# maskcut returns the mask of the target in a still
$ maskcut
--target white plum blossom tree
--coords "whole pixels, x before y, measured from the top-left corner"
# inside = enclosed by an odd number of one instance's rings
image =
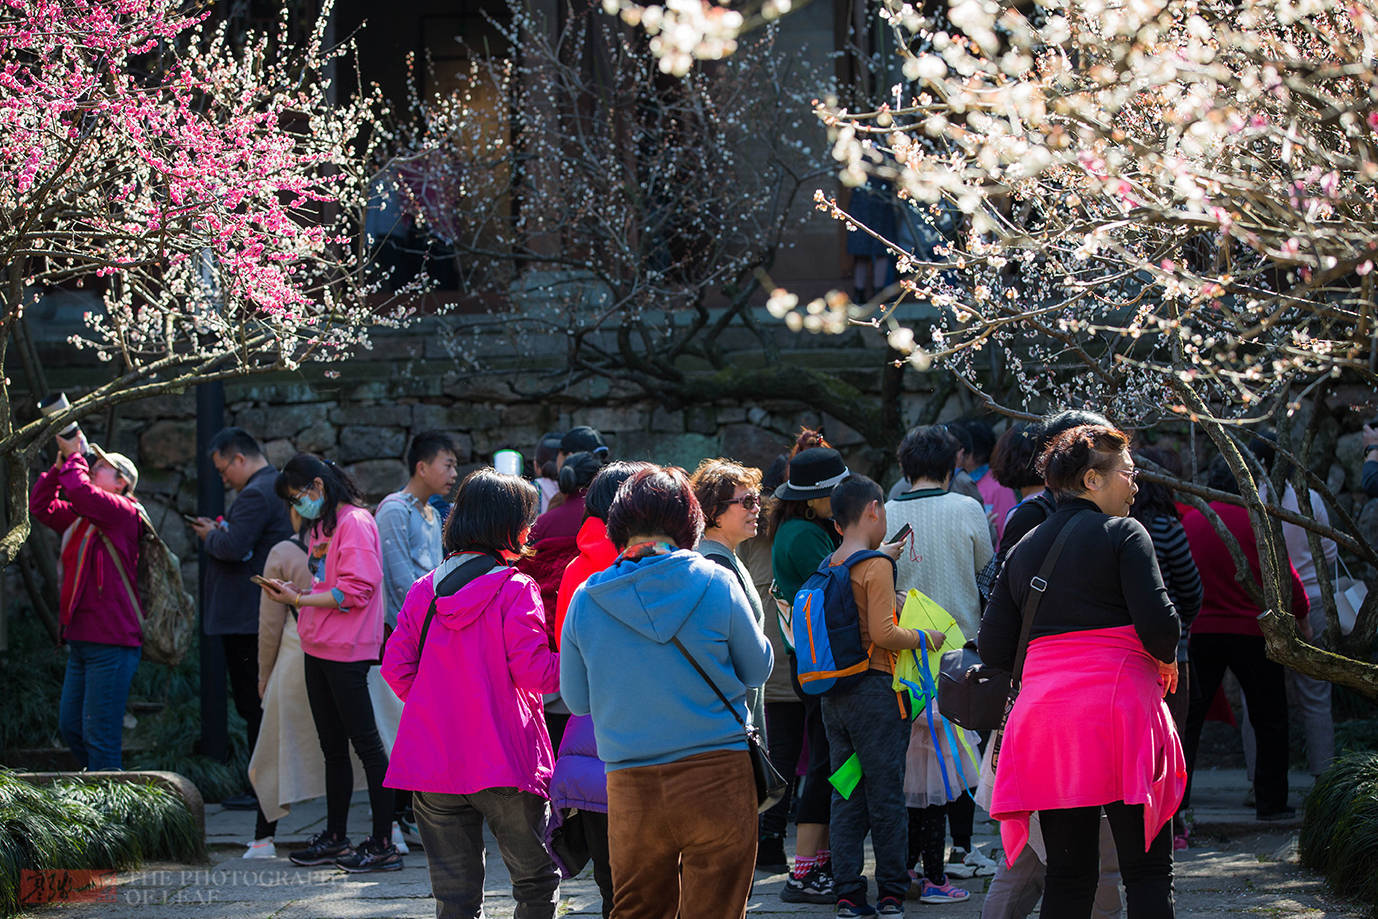
[[[960,229],[933,252],[916,253],[884,239],[899,260],[901,288],[878,312],[857,305],[840,292],[802,308],[777,302],[779,315],[819,331],[873,324],[919,369],[944,366],[992,408],[1017,416],[1051,404],[1095,407],[1129,427],[1176,419],[1192,421],[1214,441],[1235,471],[1262,547],[1263,578],[1257,589],[1271,655],[1287,664],[1378,696],[1378,666],[1301,642],[1287,615],[1286,564],[1276,521],[1285,518],[1336,538],[1342,549],[1377,567],[1378,556],[1343,510],[1333,530],[1264,502],[1254,482],[1263,477],[1241,446],[1257,424],[1277,423],[1299,495],[1314,487],[1336,508],[1325,482],[1309,471],[1315,429],[1292,421],[1341,383],[1376,392],[1373,268],[1378,248],[1378,6],[1371,0],[1333,4],[1302,0],[1102,0],[1005,5],[988,0],[952,0],[944,12],[886,0],[880,14],[891,28],[902,59],[897,84],[865,112],[822,103],[817,108],[848,186],[874,175],[893,181],[899,207],[930,223],[960,213]],[[1346,649],[1361,656],[1378,626],[1378,591],[1371,591]],[[895,307],[906,300],[927,304],[936,317],[928,327],[901,324]],[[818,194],[818,208],[866,233],[834,196]],[[994,391],[980,376],[1001,368],[1014,386]],[[1222,497],[1184,482],[1197,496]],[[1321,575],[1330,618],[1329,576]]]

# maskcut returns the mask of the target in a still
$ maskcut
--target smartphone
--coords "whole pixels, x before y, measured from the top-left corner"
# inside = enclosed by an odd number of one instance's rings
[[[181,515],[184,519],[184,520],[190,524],[194,524],[198,521],[199,517],[194,514],[187,514],[185,513]]]
[[[901,527],[899,531],[887,540],[887,543],[891,544],[905,540],[908,538],[912,531],[912,524],[906,523]]]
[[[249,578],[251,582],[261,587],[274,588],[275,586],[271,581],[259,575],[254,575]]]

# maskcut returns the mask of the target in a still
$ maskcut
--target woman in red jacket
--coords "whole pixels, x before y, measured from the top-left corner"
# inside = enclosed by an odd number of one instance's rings
[[[135,585],[141,525],[140,505],[132,495],[139,473],[128,457],[95,449],[92,466],[80,450],[81,434],[69,440],[58,436],[59,457],[52,467],[39,476],[30,495],[30,514],[62,535],[60,613],[62,636],[69,649],[59,711],[60,732],[82,768],[92,771],[121,770],[123,716],[129,688],[140,657],[142,634],[140,601],[124,585]]]
[[[1257,763],[1254,783],[1257,820],[1289,819],[1296,811],[1287,805],[1288,710],[1283,667],[1267,657],[1264,639],[1256,620],[1262,611],[1236,579],[1236,566],[1220,536],[1200,512],[1192,510],[1181,519],[1204,588],[1201,609],[1191,628],[1189,655],[1194,671],[1192,680],[1200,689],[1192,691],[1184,743],[1189,773],[1193,773],[1204,717],[1228,668],[1239,680],[1257,740]],[[1258,544],[1245,507],[1213,501],[1210,506],[1241,546],[1255,582],[1261,583]],[[1297,570],[1289,563],[1292,592],[1291,610],[1305,634],[1310,604]],[[1238,495],[1237,482],[1221,456],[1210,465],[1210,487]],[[1190,783],[1182,807],[1190,806]]]

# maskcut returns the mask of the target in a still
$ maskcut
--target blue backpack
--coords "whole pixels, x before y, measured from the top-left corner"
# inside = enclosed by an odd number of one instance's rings
[[[872,558],[884,558],[894,566],[894,560],[879,551],[863,550],[855,553],[839,565],[831,565],[831,557],[824,558],[817,570],[806,579],[795,596],[792,611],[792,630],[800,685],[805,694],[820,695],[854,684],[870,667],[869,649],[862,647],[859,625],[859,612],[851,584],[851,569],[856,563]]]

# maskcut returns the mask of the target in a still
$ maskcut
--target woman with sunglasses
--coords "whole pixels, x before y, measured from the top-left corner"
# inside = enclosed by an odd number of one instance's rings
[[[289,460],[278,475],[274,489],[309,525],[308,562],[313,584],[306,592],[280,579],[262,585],[270,599],[299,609],[297,624],[302,649],[307,697],[324,758],[327,811],[326,828],[288,857],[299,866],[334,864],[350,872],[394,871],[404,866],[392,839],[393,792],[383,785],[389,762],[377,726],[367,683],[369,669],[378,661],[383,639],[384,601],[380,538],[373,515],[363,505],[363,498],[353,480],[334,463],[304,452]],[[354,848],[345,833],[354,774],[348,752],[351,744],[365,770],[374,832]]]
[[[761,470],[743,466],[729,459],[717,458],[702,461],[691,477],[690,483],[704,513],[705,528],[698,546],[700,554],[729,570],[744,593],[758,627],[764,635],[765,615],[749,571],[736,553],[738,545],[757,534],[762,503],[760,494]],[[764,741],[765,731],[764,687],[750,687],[747,691],[747,705],[750,724],[759,730]]]

